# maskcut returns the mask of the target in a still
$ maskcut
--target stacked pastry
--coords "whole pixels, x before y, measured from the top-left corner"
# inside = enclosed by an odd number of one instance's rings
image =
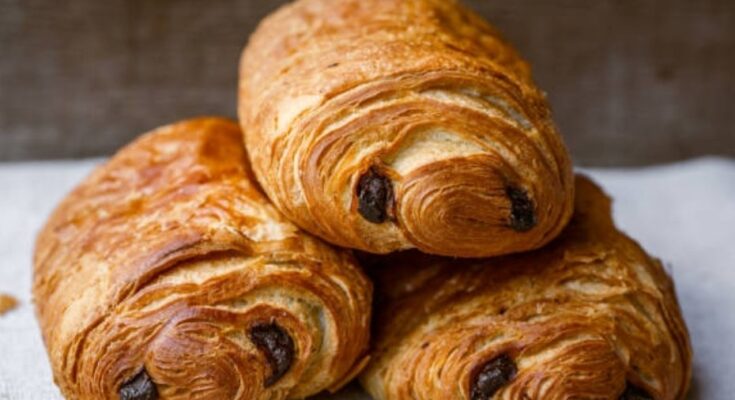
[[[671,281],[659,263],[613,226],[608,198],[589,179],[572,175],[570,158],[554,126],[544,94],[534,85],[527,64],[485,21],[452,0],[298,0],[263,20],[242,55],[239,94],[239,124],[219,118],[199,118],[160,128],[139,138],[94,172],[62,202],[39,235],[35,256],[34,296],[56,383],[70,399],[291,399],[336,390],[357,376],[374,399],[684,399],[691,374],[691,348]],[[358,249],[362,265],[377,285],[374,303],[370,284],[351,252]]]

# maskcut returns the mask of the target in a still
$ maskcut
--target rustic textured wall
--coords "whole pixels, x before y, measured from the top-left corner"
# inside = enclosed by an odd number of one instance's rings
[[[107,154],[146,129],[181,118],[202,114],[235,115],[236,66],[240,50],[259,19],[284,1],[246,0],[79,0],[68,2],[41,0],[0,0],[0,160],[73,157]],[[735,2],[730,0],[558,0],[467,0],[470,5],[494,22],[533,64],[539,85],[549,92],[558,123],[577,161],[586,165],[625,165],[661,162],[705,154],[735,155]]]

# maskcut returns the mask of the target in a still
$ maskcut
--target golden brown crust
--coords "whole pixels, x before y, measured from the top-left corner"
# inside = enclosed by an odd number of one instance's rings
[[[635,242],[616,230],[611,220],[609,199],[590,180],[580,177],[577,181],[575,215],[562,235],[548,246],[535,252],[489,260],[451,260],[411,253],[371,258],[379,296],[376,311],[374,352],[370,364],[362,376],[362,382],[375,399],[484,399],[482,395],[471,397],[471,392],[485,366],[495,366],[495,374],[486,380],[487,388],[497,389],[494,399],[643,399],[648,397],[620,397],[624,390],[646,392],[654,400],[684,399],[691,373],[691,350],[688,334],[675,295],[673,284],[658,261],[650,257]],[[498,387],[487,384],[494,380]]]
[[[0,316],[13,309],[17,306],[18,302],[14,297],[4,294],[0,293]]]
[[[141,388],[153,381],[162,399],[272,399],[299,398],[332,387],[361,366],[367,345],[372,287],[348,253],[337,251],[303,233],[277,213],[252,182],[237,123],[219,118],[200,118],[160,128],[138,139],[94,172],[62,202],[38,237],[35,256],[34,295],[39,319],[57,385],[71,399],[117,399],[120,388],[138,376]],[[292,339],[293,360],[275,360],[269,350]],[[253,331],[254,326],[278,326],[275,342]]]
[[[240,71],[239,112],[241,124],[248,127],[245,140],[257,178],[275,205],[299,226],[331,242],[380,254],[413,247],[429,253],[466,257],[478,257],[512,253],[540,247],[558,234],[572,214],[573,182],[569,156],[553,124],[545,97],[533,84],[527,65],[487,22],[450,0],[299,0],[281,9],[263,21],[243,53]],[[360,179],[373,169],[392,182],[392,196],[365,196],[384,209],[362,216]]]

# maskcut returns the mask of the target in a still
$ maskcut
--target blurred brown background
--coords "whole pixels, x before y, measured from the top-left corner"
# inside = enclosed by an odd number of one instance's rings
[[[235,115],[236,69],[240,50],[259,19],[285,1],[245,0],[77,0],[63,3],[49,0],[0,0],[0,160],[62,158],[107,155],[141,132],[174,120],[202,114]],[[500,28],[533,65],[538,84],[549,93],[557,121],[577,162],[586,165],[635,165],[657,163],[710,154],[735,156],[735,1],[729,0],[593,0],[464,0]]]

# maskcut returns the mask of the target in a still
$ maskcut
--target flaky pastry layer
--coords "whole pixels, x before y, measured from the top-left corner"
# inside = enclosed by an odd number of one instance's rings
[[[364,362],[369,331],[371,286],[348,253],[337,251],[302,232],[284,218],[266,201],[251,177],[237,123],[219,118],[201,118],[166,126],[142,136],[97,169],[59,205],[38,237],[35,255],[34,293],[36,308],[55,379],[65,396],[71,399],[274,399],[299,398],[338,386],[358,372]]]
[[[451,260],[410,252],[382,258],[373,256],[368,262],[376,278],[377,296],[374,348],[371,363],[362,375],[363,384],[376,400],[423,399],[522,400],[602,399],[619,400],[672,400],[684,398],[690,378],[692,357],[689,337],[676,298],[673,284],[658,260],[651,258],[639,245],[616,229],[611,218],[610,201],[599,188],[586,178],[579,177],[577,181],[575,215],[561,236],[545,248],[530,253],[487,260]]]
[[[534,85],[527,65],[487,22],[451,0],[298,0],[264,19],[243,53],[240,70],[239,113],[254,171],[265,191],[279,209],[301,227],[335,244],[381,254],[414,247],[428,253],[465,257],[495,256],[538,248],[557,235],[572,215],[573,181],[569,156],[553,123],[545,95]]]

